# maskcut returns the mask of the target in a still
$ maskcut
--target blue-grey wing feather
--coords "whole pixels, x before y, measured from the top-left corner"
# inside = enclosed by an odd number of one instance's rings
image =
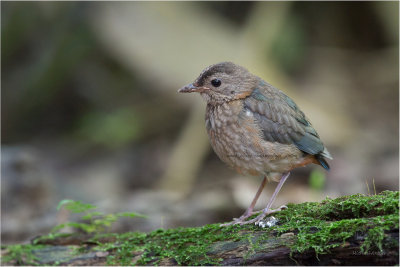
[[[294,144],[299,149],[307,154],[316,155],[321,155],[325,157],[331,158],[330,154],[325,148],[317,133],[309,121],[293,100],[281,91],[261,80],[259,86],[253,90],[253,92],[244,102],[244,108],[250,110],[253,114],[255,119],[263,134],[266,141],[283,143],[284,144]]]

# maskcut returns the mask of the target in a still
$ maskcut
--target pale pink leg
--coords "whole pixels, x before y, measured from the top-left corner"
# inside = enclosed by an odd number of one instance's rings
[[[265,176],[264,177],[260,186],[258,189],[258,190],[251,203],[251,204],[246,211],[242,216],[238,218],[234,218],[232,222],[224,224],[219,225],[221,226],[225,226],[242,223],[246,219],[254,214],[253,212],[254,206],[255,206],[257,201],[267,182],[267,180]]]
[[[278,194],[286,180],[289,177],[290,173],[289,171],[288,173],[284,174],[283,175],[276,188],[271,198],[266,207],[262,212],[260,215],[253,219],[248,221],[244,221],[240,222],[241,225],[246,224],[248,224],[258,222],[265,218],[267,215],[272,213],[272,209],[271,211],[270,209]],[[279,210],[282,208],[278,209]]]

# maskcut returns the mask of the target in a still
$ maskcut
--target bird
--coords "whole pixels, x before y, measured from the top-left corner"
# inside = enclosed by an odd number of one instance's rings
[[[206,102],[205,125],[212,148],[222,161],[242,175],[264,177],[250,205],[241,217],[235,218],[230,222],[220,225],[225,226],[237,224],[243,225],[253,223],[259,225],[267,216],[286,207],[284,206],[273,211],[271,207],[283,185],[293,169],[313,163],[321,166],[328,171],[330,167],[325,159],[333,159],[309,120],[294,101],[282,91],[268,83],[261,78],[251,73],[245,68],[230,62],[220,62],[204,69],[194,82],[180,88],[178,93],[199,93]],[[261,212],[254,212],[254,207],[267,182],[279,182],[267,205]],[[249,219],[253,214],[259,214],[255,218]]]

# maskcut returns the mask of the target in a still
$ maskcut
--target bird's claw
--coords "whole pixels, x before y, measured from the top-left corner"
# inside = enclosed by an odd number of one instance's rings
[[[260,212],[261,211],[252,212],[243,214],[242,216],[238,218],[234,218],[233,221],[232,221],[228,223],[222,224],[219,226],[227,226],[239,224],[242,225],[255,223],[257,225],[263,227],[260,225],[264,218],[269,215],[287,208],[288,207],[284,205],[274,210],[263,211],[255,218],[247,221],[244,219],[246,219],[251,216]]]
[[[219,226],[229,226],[231,225],[242,224],[240,223],[245,222],[245,218],[246,219],[256,213],[254,212],[247,212],[238,218],[233,218],[233,221],[232,221],[228,223],[222,224]]]

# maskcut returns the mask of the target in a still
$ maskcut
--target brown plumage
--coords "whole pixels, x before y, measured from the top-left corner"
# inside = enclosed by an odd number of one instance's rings
[[[331,157],[312,125],[292,99],[279,90],[258,77],[252,74],[242,67],[230,62],[222,62],[206,68],[194,82],[180,89],[179,92],[199,92],[207,102],[206,115],[206,128],[213,148],[219,158],[240,173],[245,175],[264,176],[264,179],[252,203],[246,212],[238,219],[229,224],[258,222],[271,212],[270,208],[281,187],[292,169],[312,163],[317,163],[329,171],[329,166],[325,159]],[[276,190],[267,206],[259,216],[253,220],[245,221],[248,217],[252,215],[254,206],[265,184],[266,179],[279,182]]]

